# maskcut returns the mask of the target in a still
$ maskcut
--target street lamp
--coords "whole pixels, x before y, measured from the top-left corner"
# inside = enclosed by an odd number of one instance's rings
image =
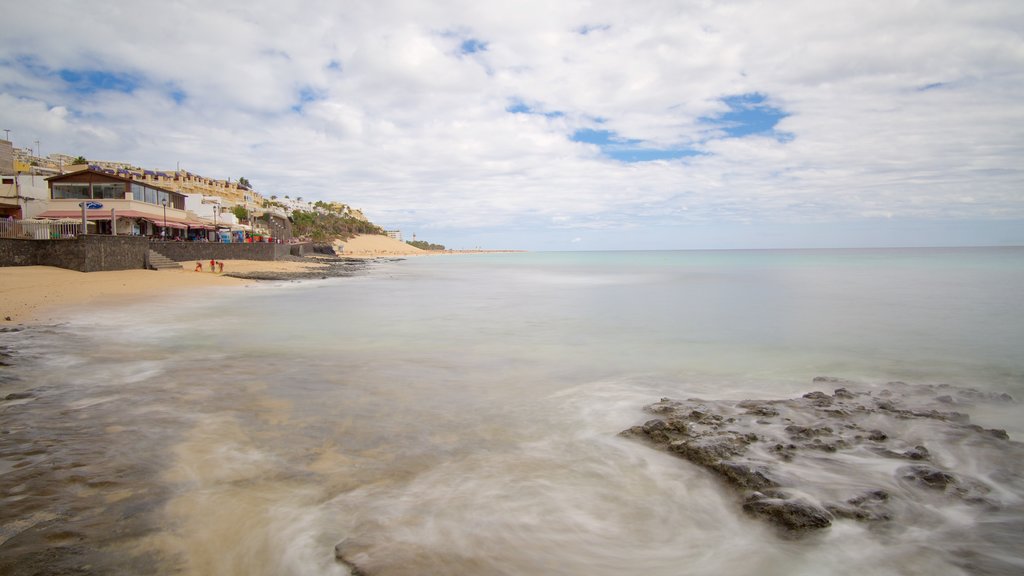
[[[167,198],[162,199],[163,211],[163,221],[162,238],[166,239],[167,218],[166,214],[167,206]]]

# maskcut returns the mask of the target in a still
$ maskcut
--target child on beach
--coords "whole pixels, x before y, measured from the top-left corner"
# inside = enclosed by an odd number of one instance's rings
[[[194,270],[196,272],[202,272],[203,268],[202,267],[202,263],[199,261],[197,261],[196,266]]]

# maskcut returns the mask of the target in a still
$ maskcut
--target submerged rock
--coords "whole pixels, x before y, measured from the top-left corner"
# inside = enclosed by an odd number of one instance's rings
[[[921,442],[971,445],[972,449],[985,451],[994,467],[1008,466],[1000,475],[1021,475],[1022,445],[1010,441],[1006,431],[969,424],[968,414],[944,410],[951,405],[964,406],[963,397],[973,402],[1010,402],[1008,395],[959,390],[949,385],[916,387],[902,382],[890,382],[882,392],[858,391],[852,381],[818,376],[814,384],[842,384],[831,395],[817,390],[789,400],[746,400],[734,402],[693,399],[682,401],[665,398],[644,408],[658,417],[624,431],[621,435],[643,439],[714,474],[735,492],[745,512],[797,536],[829,527],[835,519],[875,522],[891,521],[903,510],[932,493],[963,502],[998,507],[987,484],[965,472],[944,469],[930,449]],[[916,463],[902,466],[882,464],[883,460],[910,460]],[[893,493],[888,486],[906,487]]]
[[[350,557],[356,553],[352,550],[358,546],[348,539],[344,539],[335,546],[334,551],[336,560],[347,568],[351,576],[368,576],[368,573],[361,569]]]

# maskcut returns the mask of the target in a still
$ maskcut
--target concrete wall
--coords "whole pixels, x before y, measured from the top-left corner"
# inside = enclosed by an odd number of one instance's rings
[[[151,249],[177,262],[242,259],[247,260],[268,261],[279,260],[291,254],[291,246],[287,244],[259,243],[209,243],[152,241]]]
[[[39,265],[52,266],[85,272],[136,269],[145,269],[147,251],[149,247],[149,239],[141,237],[88,235],[66,240],[38,240],[0,239],[0,266],[18,266]]]
[[[52,266],[85,272],[146,268],[147,251],[152,249],[175,261],[186,262],[217,260],[251,260],[268,261],[279,260],[290,255],[301,256],[311,253],[311,246],[307,244],[235,243],[201,243],[152,241],[144,237],[92,235],[63,240],[32,240],[0,238],[0,266],[28,266],[35,265]]]

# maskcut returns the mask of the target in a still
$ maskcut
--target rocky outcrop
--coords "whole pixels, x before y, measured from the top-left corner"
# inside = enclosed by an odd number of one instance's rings
[[[254,280],[285,281],[296,280],[323,279],[334,277],[343,277],[352,276],[367,269],[373,261],[369,260],[350,258],[318,258],[314,260],[294,257],[290,260],[306,262],[314,262],[325,265],[321,267],[307,270],[284,271],[232,272],[223,275],[239,278]]]
[[[788,535],[802,535],[826,528],[838,519],[886,523],[919,498],[941,497],[972,505],[999,506],[986,482],[972,476],[973,469],[958,470],[936,459],[923,440],[938,446],[967,444],[992,454],[992,466],[1002,466],[1000,454],[1019,462],[1024,450],[1003,431],[971,424],[967,411],[977,404],[1014,402],[1010,396],[948,386],[913,386],[895,381],[876,391],[858,390],[853,382],[829,377],[818,377],[814,384],[838,386],[830,393],[817,390],[798,398],[779,400],[712,401],[697,399],[681,401],[665,398],[644,408],[655,418],[623,431],[622,435],[646,441],[713,473],[735,492],[743,510],[782,529]],[[1018,463],[1000,473],[1019,474]]]

